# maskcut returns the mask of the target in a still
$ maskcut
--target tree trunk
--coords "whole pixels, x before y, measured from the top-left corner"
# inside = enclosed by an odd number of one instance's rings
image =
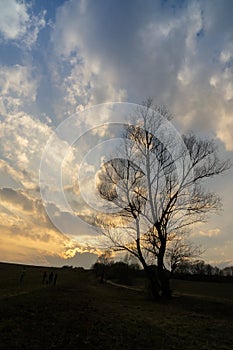
[[[140,245],[140,241],[139,237],[136,241],[137,245],[138,256],[140,261],[142,264],[147,278],[149,282],[149,285],[150,291],[154,300],[157,300],[159,297],[160,286],[155,271],[153,271],[151,267],[147,265],[147,264],[142,254]]]
[[[161,287],[161,289],[162,297],[169,298],[172,296],[172,292],[170,286],[170,272],[164,267],[163,258],[163,251],[160,251],[158,255],[158,260],[157,258],[158,264],[158,276]]]
[[[154,300],[158,300],[160,296],[160,291],[161,287],[159,283],[158,278],[157,278],[155,270],[150,266],[146,265],[145,267],[144,265],[144,270],[146,274],[147,278],[149,282],[149,292],[151,293]]]

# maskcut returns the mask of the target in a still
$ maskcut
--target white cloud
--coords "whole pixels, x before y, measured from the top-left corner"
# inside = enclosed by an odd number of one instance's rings
[[[18,111],[25,105],[29,105],[35,101],[37,92],[38,84],[39,83],[38,78],[33,76],[32,68],[29,66],[23,66],[18,64],[10,67],[4,66],[0,66],[0,113],[3,115],[7,115]]]
[[[16,65],[12,67],[3,66],[1,67],[0,76],[0,82],[1,86],[0,91],[1,95],[15,94],[19,97],[24,97],[32,99],[30,100],[35,100],[36,94],[36,83],[32,80],[32,76],[30,68],[26,66]]]
[[[62,102],[56,105],[56,114],[60,119],[68,116],[85,108],[96,104],[113,101],[121,101],[126,99],[126,90],[118,84],[117,72],[111,64],[106,64],[102,59],[103,57],[94,51],[85,40],[85,29],[88,25],[83,23],[84,19],[89,16],[85,9],[86,7],[85,2],[79,3],[66,3],[58,11],[56,24],[52,35],[54,51],[54,63],[52,66],[52,74],[56,85],[59,91],[59,95],[63,98]],[[66,73],[64,76],[64,68]]]
[[[225,144],[226,150],[231,151],[233,151],[233,114],[232,110],[228,112],[227,110],[223,109],[222,108],[222,112],[220,109],[220,117],[218,125],[218,128],[216,132],[217,137]]]
[[[61,102],[56,103],[55,106],[56,115],[58,119],[62,119],[91,106],[105,102],[118,101],[122,101],[126,99],[126,93],[125,89],[117,87],[117,80],[114,72],[107,68],[105,70],[98,60],[94,61],[92,57],[87,54],[83,54],[81,62],[80,61],[80,56],[78,56],[67,59],[67,62],[57,57],[57,65],[54,67],[56,72],[56,84],[59,94],[62,98]],[[64,76],[57,76],[57,66],[63,66],[63,64],[68,65],[70,65],[70,70],[68,74]]]
[[[57,56],[65,63],[69,65],[69,71],[65,76],[61,76],[57,83],[60,87],[60,94],[64,99],[61,104],[57,104],[57,114],[62,118],[86,107],[98,103],[112,100],[119,101],[129,98],[139,102],[147,96],[156,96],[157,102],[167,104],[185,129],[190,129],[213,134],[223,142],[228,150],[232,150],[232,136],[231,127],[232,123],[233,91],[231,62],[232,58],[232,41],[229,33],[233,32],[231,22],[222,23],[223,29],[223,41],[218,34],[219,28],[218,15],[224,17],[230,10],[219,5],[215,8],[208,3],[203,4],[193,1],[180,8],[175,15],[168,11],[164,13],[156,4],[153,17],[150,12],[150,5],[145,6],[143,16],[139,19],[129,15],[127,19],[128,23],[123,23],[122,28],[130,28],[129,33],[120,36],[121,29],[113,27],[110,31],[103,29],[101,14],[95,15],[97,8],[87,1],[82,12],[78,3],[72,2],[64,4],[58,11],[57,20],[53,34],[53,42]],[[117,39],[113,45],[111,36]],[[135,1],[135,7],[140,6]]]
[[[216,89],[220,96],[224,97],[223,98],[226,102],[232,100],[233,100],[233,85],[232,78],[233,72],[231,68],[227,68],[223,71],[225,72],[219,72],[214,74],[210,79],[210,85],[214,88]]]
[[[80,109],[80,104],[82,107],[86,107],[100,103],[112,101],[121,101],[125,98],[126,92],[122,89],[116,89],[115,86],[114,76],[112,76],[111,72],[106,71],[100,74],[102,68],[98,62],[95,65],[92,61],[89,65],[89,57],[86,57],[84,66],[77,64],[73,67],[69,76],[65,78],[63,86],[64,91],[66,91],[65,100],[70,106],[78,106],[78,109]]]
[[[27,33],[23,39],[23,41],[27,47],[28,49],[32,48],[33,44],[35,44],[37,40],[40,30],[44,28],[46,25],[45,17],[46,13],[46,11],[43,11],[42,13],[37,16],[32,15],[30,18],[30,20]]]
[[[51,133],[51,129],[47,125],[43,124],[38,120],[36,120],[27,114],[22,112],[18,112],[5,118],[0,124],[0,151],[2,160],[2,167],[5,163],[5,169],[15,180],[20,182],[26,188],[36,188],[38,185],[38,173],[40,161],[43,149]]]
[[[16,39],[21,37],[25,34],[27,29],[27,25],[29,21],[29,17],[25,3],[13,0],[2,0],[0,10],[0,30],[5,40],[6,39]]]
[[[203,231],[204,230],[200,230],[199,233],[199,235],[207,237],[212,237],[217,236],[221,234],[221,230],[218,228],[214,228],[216,229],[211,229]]]
[[[29,13],[30,6],[23,1],[13,0],[2,0],[0,4],[0,34],[4,40],[12,40],[17,41],[21,40],[29,49],[36,41],[40,30],[46,26],[45,17],[45,11],[37,16]]]

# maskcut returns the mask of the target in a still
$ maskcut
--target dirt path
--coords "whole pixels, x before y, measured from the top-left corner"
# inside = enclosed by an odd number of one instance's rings
[[[107,283],[114,286],[130,290],[141,292],[143,292],[143,289],[136,288],[125,285],[120,284],[110,281],[112,280],[107,280],[106,283]]]

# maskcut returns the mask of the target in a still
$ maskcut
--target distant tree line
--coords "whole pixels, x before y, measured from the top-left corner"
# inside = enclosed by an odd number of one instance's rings
[[[96,262],[92,267],[92,269],[95,273],[97,278],[99,278],[100,282],[103,283],[107,280],[113,280],[119,283],[126,284],[133,284],[137,278],[145,277],[145,273],[141,266],[136,262],[134,258],[127,254],[122,261],[114,261],[109,250],[103,254],[99,256]],[[219,267],[210,265],[202,260],[197,260],[195,261],[185,261],[180,263],[172,277],[176,279],[181,279],[211,281],[218,281],[216,282],[226,281],[233,282],[233,266],[225,267],[221,269]],[[151,268],[156,269],[156,266],[152,265]]]
[[[101,283],[104,283],[108,279],[116,281],[116,282],[131,285],[135,279],[140,276],[142,271],[139,265],[134,258],[127,254],[122,261],[113,261],[110,250],[103,254],[99,256],[96,262],[92,267],[96,275],[100,280]]]
[[[220,269],[219,267],[206,263],[202,260],[198,260],[196,261],[191,262],[189,261],[183,262],[178,266],[174,275],[174,278],[199,279],[197,280],[222,281],[227,280],[233,282],[233,266],[223,267],[225,268]]]

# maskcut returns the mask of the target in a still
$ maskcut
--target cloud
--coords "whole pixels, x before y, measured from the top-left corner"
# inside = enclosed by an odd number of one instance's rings
[[[5,96],[11,94],[15,95],[20,98],[25,97],[31,100],[35,100],[36,94],[36,85],[31,79],[30,70],[25,66],[16,65],[12,67],[1,66],[0,78],[1,88],[0,93]]]
[[[68,266],[79,267],[83,267],[89,269],[96,261],[98,257],[99,256],[95,253],[83,252],[85,253],[76,252],[74,256],[66,258],[66,259],[62,257],[54,255],[55,256],[46,256],[45,258],[47,261],[49,265],[56,266],[60,267],[65,265]]]
[[[141,102],[147,96],[156,97],[156,102],[168,105],[177,118],[184,129],[193,129],[199,131],[211,132],[223,142],[228,150],[233,150],[233,140],[232,133],[224,125],[231,126],[233,101],[232,72],[232,41],[233,25],[229,18],[232,8],[231,2],[226,2],[223,6],[217,2],[202,2],[192,1],[172,7],[165,3],[148,1],[143,5],[138,1],[121,4],[111,1],[108,5],[101,2],[97,5],[90,1],[86,1],[85,5],[73,2],[67,2],[57,11],[56,24],[52,35],[56,55],[63,60],[64,67],[69,62],[69,72],[65,77],[61,86],[62,94],[72,113],[86,106],[109,100],[123,100],[127,98],[131,101]]]
[[[69,66],[69,73],[65,76],[61,75],[56,77],[55,84],[58,96],[62,96],[59,100],[55,99],[53,107],[55,112],[56,118],[60,121],[71,115],[94,105],[111,101],[117,101],[119,102],[125,100],[127,95],[125,89],[117,86],[117,79],[115,73],[109,68],[104,68],[102,64],[97,70],[91,56],[85,55],[82,56],[83,61],[81,64],[77,53],[73,59],[64,61],[57,58],[56,63],[52,69],[57,71],[64,66]]]
[[[58,91],[59,96],[62,96],[62,103],[55,102],[55,112],[58,119],[62,119],[87,107],[97,104],[112,101],[121,101],[127,98],[126,90],[118,85],[117,73],[112,65],[108,64],[102,60],[103,56],[100,56],[86,45],[85,38],[88,25],[83,22],[86,19],[91,26],[90,20],[92,20],[84,9],[83,3],[77,3],[72,2],[63,4],[58,10],[52,38],[54,53],[54,62],[51,68],[51,74]],[[68,23],[64,28],[63,22]]]
[[[45,11],[36,16],[30,13],[30,6],[24,2],[15,0],[2,0],[0,6],[0,34],[5,41],[12,40],[16,42],[20,40],[26,47],[31,48],[34,43],[36,42],[38,34],[41,29],[45,27],[46,23],[44,18],[46,13]]]
[[[27,8],[25,4],[26,3],[20,3],[16,1],[12,0],[2,0],[1,3],[0,31],[5,39],[16,39],[24,35],[26,31],[27,27],[27,24],[29,20],[29,16],[27,12]]]
[[[221,234],[221,230],[218,228],[214,228],[216,229],[211,229],[204,231],[200,230],[199,233],[199,235],[207,237],[212,237],[217,236]]]
[[[8,116],[9,114],[13,114],[20,111],[35,102],[37,93],[37,90],[39,82],[38,77],[33,76],[32,67],[23,65],[16,64],[16,65],[8,67],[9,66],[0,66],[0,114],[3,116]]]
[[[9,202],[14,204],[14,206],[18,206],[25,211],[32,211],[33,208],[32,203],[22,192],[13,190],[14,189],[8,188],[2,188],[4,189],[0,189],[0,196],[1,202],[3,205],[6,201],[7,205]]]
[[[27,191],[20,189],[15,190],[11,188],[2,188],[0,191],[1,207],[5,210],[0,213],[2,227],[8,228],[12,230],[15,234],[22,234],[24,237],[27,231],[28,234],[33,236],[33,232],[37,232],[43,230],[56,231],[53,225],[47,216],[41,200],[37,198],[33,192],[30,193]]]
[[[30,191],[8,188],[1,188],[0,193],[1,208],[0,215],[0,222],[1,238],[11,242],[14,237],[16,245],[24,245],[29,248],[35,248],[38,244],[38,250],[55,254],[59,254],[64,259],[72,257],[78,252],[88,252],[95,253],[99,250],[95,246],[97,233],[81,221],[78,226],[76,221],[72,214],[60,212],[58,208],[54,206],[57,218],[56,224],[59,225],[60,230],[57,229],[50,220],[47,215],[41,199],[36,198],[34,191]]]
[[[82,241],[82,236],[86,237],[89,236],[90,238],[97,235],[97,233],[94,228],[86,224],[85,220],[85,216],[83,222],[80,217],[80,215],[77,216],[71,213],[65,212],[58,212],[56,218],[55,217],[56,225],[60,230],[62,232],[66,233],[67,235],[71,235],[75,237],[79,240],[81,239]],[[88,239],[87,242],[85,243],[88,243]]]
[[[5,167],[5,172],[7,172],[27,188],[34,188],[38,187],[38,173],[42,151],[51,133],[51,130],[48,126],[33,118],[29,115],[23,112],[19,112],[8,116],[0,123],[0,151],[2,160],[1,165]]]
[[[20,177],[17,171],[16,171],[7,164],[8,163],[0,159],[0,181],[1,187],[15,188],[22,188],[22,184],[20,182]]]
[[[233,240],[231,239],[224,241],[220,244],[217,246],[209,248],[206,253],[208,260],[213,261],[219,266],[232,266],[233,264],[232,254],[233,244]]]
[[[77,241],[78,236],[74,235],[73,237],[65,235],[55,228],[47,216],[43,205],[40,199],[36,199],[34,195],[22,190],[15,190],[8,188],[4,188],[0,190],[1,209],[0,214],[0,229],[1,233],[0,237],[1,245],[1,259],[6,261],[25,262],[30,263],[30,261],[38,263],[43,260],[43,265],[49,264],[53,261],[52,257],[56,257],[57,261],[56,266],[60,264],[65,265],[67,259],[72,259],[72,257],[84,252],[89,253],[94,256],[98,251],[91,242],[87,242],[86,237],[90,238],[90,233],[87,232],[87,236],[80,242]],[[70,216],[62,216],[63,220],[70,220]],[[51,260],[47,259],[50,255]],[[77,234],[77,225],[75,232]]]

